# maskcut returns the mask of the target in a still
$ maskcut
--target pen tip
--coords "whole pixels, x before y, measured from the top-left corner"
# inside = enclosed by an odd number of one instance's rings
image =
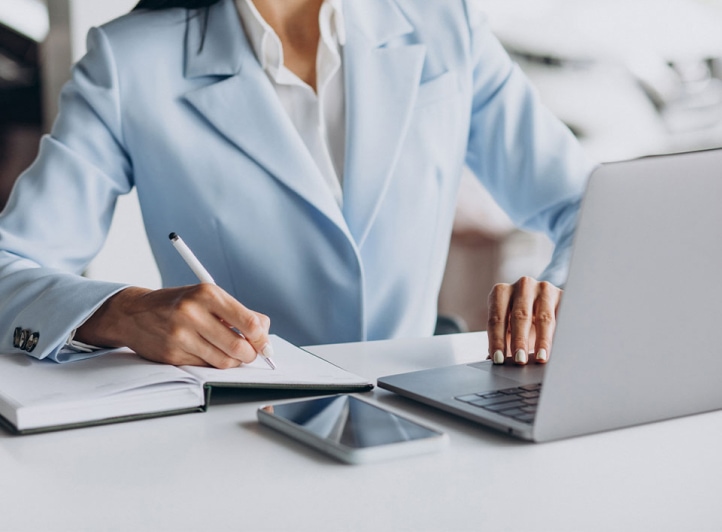
[[[175,232],[171,232],[169,235],[169,239],[171,240],[175,240],[177,238],[177,234]]]

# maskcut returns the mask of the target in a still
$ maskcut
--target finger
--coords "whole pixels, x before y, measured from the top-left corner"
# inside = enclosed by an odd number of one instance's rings
[[[523,365],[528,362],[528,356],[529,336],[533,322],[533,312],[537,281],[529,277],[523,277],[514,284],[514,292],[512,298],[509,321],[510,343],[510,349],[516,364]]]
[[[491,290],[488,303],[489,313],[487,327],[489,354],[495,364],[503,364],[505,359],[508,317],[510,302],[513,292],[513,287],[508,284],[496,284]]]
[[[225,352],[203,338],[201,338],[203,345],[201,348],[194,350],[194,354],[204,362],[205,364],[218,369],[228,369],[240,366],[245,360],[235,357],[229,355]],[[249,361],[252,362],[256,355],[253,353]]]
[[[179,348],[175,349],[170,358],[172,364],[177,365],[198,365],[197,361],[189,361],[194,358],[201,361],[200,365],[204,365],[220,369],[227,369],[240,366],[243,360],[229,355],[224,350],[217,347],[216,343],[205,338],[201,332],[187,330],[179,339]],[[214,318],[210,323],[220,327],[216,332],[219,333],[224,330],[228,333],[234,334]],[[255,358],[255,352],[251,355]]]
[[[560,300],[561,292],[557,287],[547,282],[540,282],[537,288],[537,298],[535,303],[534,318],[534,326],[536,334],[535,347],[535,351],[536,355],[535,359],[537,363],[546,363],[551,352],[553,337],[556,325],[556,312]]]
[[[270,320],[267,316],[250,310],[218,286],[202,283],[194,287],[194,298],[215,318],[213,322],[219,322],[226,330],[214,329],[207,323],[204,332],[204,337],[223,351],[230,355],[236,356],[247,362],[251,361],[248,351],[241,340],[246,342],[252,347],[254,359],[257,353],[267,353],[269,349],[268,333],[270,326]],[[229,330],[235,330],[235,336],[227,334]]]
[[[240,361],[224,355],[209,347],[204,350],[198,349],[199,352],[204,351],[201,356],[178,349],[170,352],[164,350],[157,352],[152,351],[144,352],[138,352],[139,355],[151,361],[178,366],[188,365],[197,366],[206,366],[215,367],[221,369],[226,369],[239,366],[241,363]]]
[[[270,345],[268,336],[270,327],[270,319],[266,315],[250,310],[224,291],[221,290],[219,305],[215,313],[218,318],[241,333],[247,342],[252,346],[255,353],[262,353],[267,354]]]
[[[226,323],[214,318],[212,320],[204,324],[199,333],[203,340],[225,355],[245,363],[250,363],[254,361],[257,355],[257,351],[248,341],[243,335],[231,328]]]

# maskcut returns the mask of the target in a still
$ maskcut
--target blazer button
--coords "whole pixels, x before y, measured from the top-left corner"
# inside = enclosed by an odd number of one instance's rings
[[[16,349],[20,347],[20,343],[21,337],[23,330],[21,327],[16,327],[14,331],[13,338],[13,345]]]
[[[29,353],[32,352],[37,345],[39,340],[39,333],[37,332],[32,332],[34,333],[30,334],[28,338],[24,349]]]
[[[15,329],[14,336],[14,346],[20,349],[25,349],[26,344],[29,334],[29,330],[25,329],[19,327]]]

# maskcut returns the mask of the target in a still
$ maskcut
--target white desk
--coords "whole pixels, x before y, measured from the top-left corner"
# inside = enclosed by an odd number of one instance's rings
[[[14,437],[0,430],[0,530],[247,530],[556,530],[721,530],[722,520],[717,493],[722,462],[722,412],[703,415],[548,444],[533,444],[520,442],[377,389],[372,398],[424,418],[450,432],[450,445],[444,452],[363,466],[345,466],[257,424],[254,411],[261,402],[228,402],[212,405],[209,412],[32,436]],[[485,350],[486,334],[473,333],[451,337],[317,347],[310,349],[360,375],[375,378],[383,374],[479,359]]]

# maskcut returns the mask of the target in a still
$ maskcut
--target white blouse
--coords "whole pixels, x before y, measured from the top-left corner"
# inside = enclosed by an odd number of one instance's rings
[[[342,190],[343,170],[345,154],[345,105],[342,48],[345,42],[344,20],[340,0],[324,0],[319,13],[320,37],[316,60],[317,92],[284,65],[283,49],[279,37],[257,10],[252,0],[236,0],[236,4],[243,25],[255,54],[274,87],[281,103],[309,151],[338,204],[342,205],[343,197]]]

